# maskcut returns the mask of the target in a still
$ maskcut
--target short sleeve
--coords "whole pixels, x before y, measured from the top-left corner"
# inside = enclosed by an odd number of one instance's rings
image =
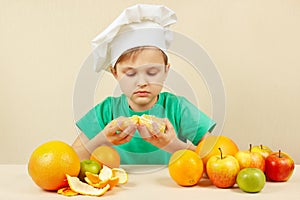
[[[203,137],[205,133],[210,132],[212,131],[216,124],[213,120],[200,110],[194,105],[182,96],[179,101],[180,110],[180,114],[181,118],[180,119],[180,127],[178,132],[178,136],[181,140],[185,141],[187,139],[193,143],[195,145],[197,145],[202,137]]]
[[[101,132],[109,121],[111,121],[111,111],[110,106],[111,102],[110,99],[107,99],[97,105],[85,114],[76,124],[79,129],[90,139],[91,139],[96,136],[99,132]]]

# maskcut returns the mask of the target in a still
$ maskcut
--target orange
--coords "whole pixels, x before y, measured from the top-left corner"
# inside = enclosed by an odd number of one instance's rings
[[[36,148],[33,152],[29,160],[28,165],[28,170],[29,174],[33,180],[37,185],[43,189],[48,190],[57,190],[64,187],[68,186],[66,175],[67,174],[74,176],[78,176],[80,169],[80,160],[78,156],[71,146],[63,142],[59,141],[51,141],[43,144]]]
[[[202,159],[205,167],[209,158],[214,155],[219,155],[220,153],[219,148],[223,149],[222,150],[223,155],[230,155],[234,156],[239,150],[237,145],[229,138],[225,136],[218,136],[213,135],[209,136],[200,142],[197,146],[196,150],[195,150],[197,154],[199,154]]]
[[[139,117],[139,125],[145,125],[149,130],[151,132],[160,131],[158,132],[164,133],[165,131],[166,125],[161,118],[158,118],[152,115],[148,115],[144,114],[143,115]]]
[[[168,167],[169,173],[172,179],[178,184],[182,186],[192,186],[197,184],[201,178],[203,174],[203,163],[199,155],[193,151],[182,149],[184,150],[179,150],[172,154],[172,155],[169,161]]]
[[[103,145],[96,148],[92,153],[90,157],[90,160],[94,160],[98,162],[101,166],[105,165],[109,167],[110,168],[118,168],[120,165],[120,156],[118,152],[113,148],[108,146]]]

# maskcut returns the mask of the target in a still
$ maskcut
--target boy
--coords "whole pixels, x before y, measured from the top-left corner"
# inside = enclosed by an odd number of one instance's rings
[[[95,48],[96,71],[109,63],[111,72],[118,82],[123,93],[120,97],[109,97],[89,111],[83,118],[78,121],[77,125],[82,132],[74,142],[73,147],[82,159],[89,158],[89,154],[97,147],[101,145],[113,146],[119,153],[121,158],[121,164],[167,164],[172,153],[180,149],[188,149],[195,150],[195,146],[215,126],[215,122],[209,118],[183,97],[179,97],[167,92],[161,92],[170,67],[166,53],[167,48],[170,42],[170,37],[167,27],[176,21],[175,13],[164,6],[148,5],[137,5],[127,9],[101,34],[95,40],[97,44]],[[137,125],[133,123],[121,128],[119,125],[128,117],[135,115],[140,116],[144,114],[153,115],[161,119],[166,126],[165,132],[158,132],[157,124],[153,123],[153,131],[142,125]]]

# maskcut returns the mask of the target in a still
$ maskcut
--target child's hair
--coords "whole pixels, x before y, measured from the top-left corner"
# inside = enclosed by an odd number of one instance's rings
[[[157,50],[161,52],[164,60],[164,64],[167,65],[168,63],[168,58],[166,54],[160,49],[156,47],[152,46],[139,46],[137,47],[136,47],[126,50],[118,59],[113,67],[115,69],[116,69],[116,65],[120,62],[121,62],[125,59],[134,59],[135,57],[136,56],[141,52],[146,49],[150,49],[149,48]]]

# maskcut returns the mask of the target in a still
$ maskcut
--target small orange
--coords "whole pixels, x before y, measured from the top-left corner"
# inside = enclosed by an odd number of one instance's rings
[[[182,149],[184,150],[179,150],[172,154],[172,155],[169,161],[168,167],[169,173],[172,179],[178,184],[182,186],[192,186],[197,184],[201,178],[203,174],[203,163],[199,155],[193,151]]]
[[[80,169],[80,160],[78,156],[71,146],[61,141],[51,141],[43,144],[36,148],[32,154],[29,161],[28,166],[28,171],[33,180],[37,185],[43,189],[48,190],[57,190],[64,187],[68,185],[66,174],[69,174],[73,176],[78,176]]]
[[[237,145],[229,138],[225,136],[217,136],[213,135],[209,136],[203,140],[198,144],[196,149],[195,152],[200,155],[204,164],[205,167],[209,158],[214,155],[219,155],[220,151],[219,152],[219,148],[221,148],[224,155],[230,155],[234,156],[239,150]]]
[[[120,167],[120,156],[118,152],[113,148],[112,147],[103,145],[98,147],[91,153],[90,160],[94,160],[98,162],[101,166],[105,165],[109,167],[110,168],[116,168]]]

